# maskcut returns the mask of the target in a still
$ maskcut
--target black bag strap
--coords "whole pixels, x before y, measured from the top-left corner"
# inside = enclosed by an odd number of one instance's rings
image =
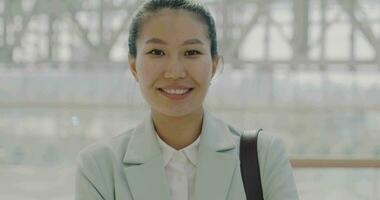
[[[241,174],[246,195],[247,200],[264,200],[263,195],[260,175],[260,171],[258,158],[257,147],[257,139],[259,134],[262,129],[260,129],[256,132],[248,131],[244,131],[244,133],[240,139],[240,162]]]

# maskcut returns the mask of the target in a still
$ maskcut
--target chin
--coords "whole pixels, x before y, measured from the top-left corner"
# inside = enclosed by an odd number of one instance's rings
[[[171,117],[183,117],[199,111],[199,107],[197,108],[165,108],[151,109],[153,110],[157,113]]]

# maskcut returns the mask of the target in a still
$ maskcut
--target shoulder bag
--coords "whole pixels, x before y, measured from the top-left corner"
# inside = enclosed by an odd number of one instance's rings
[[[258,136],[261,130],[260,128],[257,132],[253,131],[244,131],[244,133],[240,139],[240,162],[241,174],[243,182],[244,188],[246,194],[247,200],[264,200],[263,195],[260,175],[259,160],[258,162],[257,144]]]

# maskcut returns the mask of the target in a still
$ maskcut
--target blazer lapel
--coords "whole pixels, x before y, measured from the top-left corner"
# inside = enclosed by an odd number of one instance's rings
[[[238,165],[238,158],[236,155],[236,145],[226,124],[212,116],[205,110],[204,112],[201,136],[200,140],[198,158],[198,163],[195,181],[195,200],[217,200],[226,199],[233,176],[235,170]],[[149,200],[153,199],[166,200],[171,199],[169,187],[165,175],[162,154],[157,140],[155,134],[153,123],[149,115],[139,126],[137,126],[131,136],[123,161],[126,165],[124,170],[133,198],[139,200]]]
[[[134,199],[141,200],[150,200],[154,199],[165,200],[169,200],[170,196],[169,187],[166,180],[161,151],[155,135],[156,134],[150,116],[143,121],[143,123],[136,127],[134,133],[132,133],[123,161],[126,165],[124,170],[130,190]]]
[[[237,167],[238,161],[236,154],[236,145],[226,125],[222,122],[214,118],[206,111],[205,111],[200,142],[197,171],[195,182],[195,199],[200,200],[217,200],[226,199],[235,169]]]

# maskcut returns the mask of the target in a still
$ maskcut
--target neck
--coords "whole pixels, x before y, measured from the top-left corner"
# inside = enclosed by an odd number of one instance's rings
[[[198,111],[185,116],[177,117],[168,116],[163,114],[152,111],[151,114],[156,131],[160,138],[166,143],[177,150],[179,150],[189,145],[195,141],[201,133],[203,116],[203,108]]]

